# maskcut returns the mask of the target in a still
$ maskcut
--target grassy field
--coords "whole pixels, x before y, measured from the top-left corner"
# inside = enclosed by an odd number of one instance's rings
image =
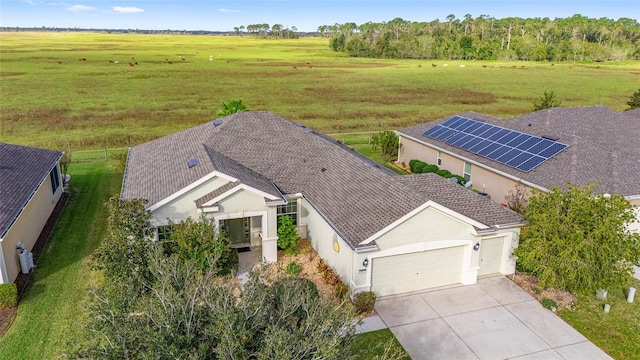
[[[213,119],[224,100],[241,99],[252,110],[267,110],[325,132],[351,132],[398,128],[469,110],[504,117],[530,112],[533,102],[545,91],[554,91],[565,107],[602,104],[621,111],[640,80],[640,63],[571,64],[439,61],[368,59],[349,58],[329,50],[328,39],[308,38],[289,40],[275,40],[244,37],[74,33],[6,33],[0,33],[0,87],[0,141],[58,149],[79,149],[130,146]]]

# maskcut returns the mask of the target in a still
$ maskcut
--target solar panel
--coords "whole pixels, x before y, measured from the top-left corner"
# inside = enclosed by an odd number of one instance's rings
[[[445,127],[440,125],[436,125],[423,133],[423,135],[430,137],[436,136],[437,132],[443,130],[447,128]]]
[[[500,157],[505,154],[512,149],[513,148],[511,148],[507,146],[501,146],[494,151],[488,154],[487,157],[493,160],[497,160]]]
[[[550,146],[538,154],[542,157],[550,158],[566,148],[568,146],[563,144],[557,143],[555,143]]]
[[[481,121],[466,118],[459,116],[454,116],[443,123],[434,126],[423,133],[423,135],[436,140],[443,141],[453,146],[501,163],[525,172],[530,171],[568,147],[567,145],[547,139],[485,123]]]
[[[474,135],[480,135],[490,130],[493,126],[486,124],[482,124],[480,127],[471,132],[470,133]]]
[[[532,156],[531,158],[518,166],[515,168],[526,172],[530,171],[545,161],[547,159],[537,156]]]

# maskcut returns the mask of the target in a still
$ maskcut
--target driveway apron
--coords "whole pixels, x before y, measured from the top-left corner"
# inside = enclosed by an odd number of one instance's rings
[[[532,297],[505,276],[478,279],[477,285],[455,287],[380,299],[375,307],[382,320],[391,330],[413,360],[428,359],[518,359],[522,360],[545,359],[594,359],[612,359],[608,355],[552,312],[544,308]]]

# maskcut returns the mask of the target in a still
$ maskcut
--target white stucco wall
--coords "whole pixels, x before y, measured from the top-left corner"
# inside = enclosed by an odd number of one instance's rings
[[[230,181],[220,177],[214,177],[167,203],[152,211],[152,217],[151,222],[153,226],[159,226],[168,224],[167,218],[177,223],[190,217],[196,219],[200,217],[194,201],[222,186]]]
[[[353,268],[352,264],[354,253],[347,243],[342,239],[324,219],[308,202],[305,198],[298,200],[300,204],[300,213],[301,223],[307,225],[307,237],[320,257],[322,257],[328,265],[332,266],[337,273],[341,276],[346,284],[351,284],[353,276]],[[334,249],[334,240],[338,241],[339,250],[337,253]]]

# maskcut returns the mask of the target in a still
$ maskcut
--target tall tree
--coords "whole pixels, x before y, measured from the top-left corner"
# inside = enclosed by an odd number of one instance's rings
[[[634,264],[640,257],[640,234],[630,232],[627,225],[635,220],[634,207],[620,195],[609,196],[593,194],[594,186],[578,187],[569,185],[566,191],[556,188],[549,192],[541,192],[534,189],[524,213],[528,225],[523,229],[516,253],[519,263],[526,269],[538,276],[541,286],[568,290],[572,292],[584,293],[613,286],[622,286],[630,281]]]

